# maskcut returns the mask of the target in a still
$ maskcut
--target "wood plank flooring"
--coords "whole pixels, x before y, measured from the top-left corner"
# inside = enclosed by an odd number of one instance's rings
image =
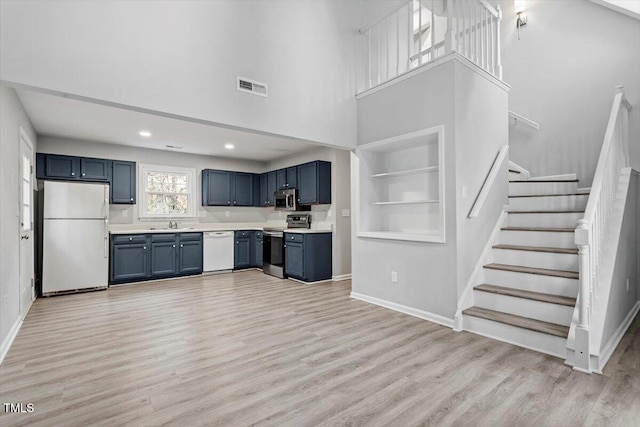
[[[457,333],[445,327],[349,298],[349,281],[311,285],[273,278],[256,271],[242,272],[131,285],[98,292],[36,300],[0,369],[0,401],[34,403],[35,411],[29,414],[0,413],[0,426],[244,426],[381,425],[566,426],[637,426],[640,419],[640,322],[636,318],[602,375],[585,375],[572,371],[559,359],[464,332]]]

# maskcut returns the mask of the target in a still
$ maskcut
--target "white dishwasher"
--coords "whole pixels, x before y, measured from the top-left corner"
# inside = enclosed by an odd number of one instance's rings
[[[232,270],[234,267],[234,231],[226,231],[222,232],[204,232],[203,272],[207,272],[225,270]]]

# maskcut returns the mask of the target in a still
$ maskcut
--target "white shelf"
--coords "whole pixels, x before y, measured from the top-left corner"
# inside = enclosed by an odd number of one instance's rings
[[[439,203],[439,200],[416,200],[414,201],[394,201],[376,202],[372,202],[373,205],[399,205],[420,204]]]
[[[379,173],[369,176],[372,178],[378,178],[380,179],[397,177],[406,176],[417,174],[426,173],[437,172],[440,168],[437,166],[433,166],[427,167],[398,171],[385,173]]]

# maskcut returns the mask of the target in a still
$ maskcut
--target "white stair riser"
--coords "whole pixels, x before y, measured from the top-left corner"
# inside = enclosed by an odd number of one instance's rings
[[[575,248],[575,232],[569,232],[523,231],[515,231],[501,230],[498,236],[498,243],[525,246],[539,246],[546,247],[569,248]]]
[[[518,214],[512,213],[508,215],[508,225],[514,227],[544,227],[567,228],[577,228],[577,220],[584,218],[584,213],[579,212],[577,213],[546,213]]]
[[[484,268],[484,273],[485,283],[490,284],[531,291],[572,297],[576,297],[578,292],[579,280],[559,277],[516,272]]]
[[[568,326],[571,324],[574,307],[555,304],[515,297],[497,294],[474,290],[474,305],[478,307],[543,321]]]
[[[517,173],[509,172],[509,180],[512,181],[516,180],[520,181],[521,180],[525,180],[525,179],[522,174]]]
[[[517,197],[509,199],[509,209],[513,211],[518,210],[584,210],[586,206],[588,198],[588,195],[567,195],[569,196],[525,197]]]
[[[509,195],[528,195],[551,194],[562,194],[575,193],[577,190],[577,182],[573,181],[565,182],[538,182],[525,181],[517,183],[509,183]]]
[[[521,328],[481,318],[465,315],[463,318],[463,329],[475,333],[513,344],[556,356],[564,359],[566,356],[566,339]]]
[[[515,265],[531,267],[553,269],[571,271],[578,271],[578,258],[577,254],[568,254],[545,252],[526,251],[520,250],[496,249],[492,249],[494,262],[501,264]]]

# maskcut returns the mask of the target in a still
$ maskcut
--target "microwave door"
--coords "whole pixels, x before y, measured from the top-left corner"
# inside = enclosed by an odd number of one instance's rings
[[[289,194],[286,196],[287,202],[287,209],[294,210],[295,210],[295,197],[293,194]]]

